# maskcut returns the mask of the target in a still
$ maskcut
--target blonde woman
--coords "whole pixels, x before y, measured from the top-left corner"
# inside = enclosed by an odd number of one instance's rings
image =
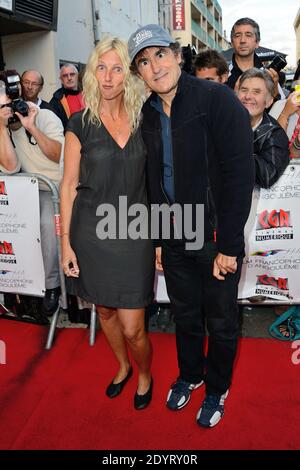
[[[139,128],[140,114],[143,98],[140,92],[141,86],[129,70],[129,60],[126,43],[117,38],[107,38],[97,44],[88,61],[83,80],[83,92],[86,109],[72,116],[66,129],[65,164],[61,193],[62,265],[68,280],[69,292],[95,304],[99,315],[102,329],[119,363],[119,369],[106,390],[107,397],[114,398],[120,394],[133,372],[128,353],[129,348],[138,370],[137,389],[134,398],[134,407],[139,410],[146,408],[151,401],[153,383],[151,373],[152,348],[144,326],[144,309],[152,300],[154,261],[153,245],[150,239],[126,234],[133,217],[127,214],[133,204],[141,204],[147,208],[145,185],[145,152]],[[146,215],[138,217],[141,233],[146,233],[148,220]]]

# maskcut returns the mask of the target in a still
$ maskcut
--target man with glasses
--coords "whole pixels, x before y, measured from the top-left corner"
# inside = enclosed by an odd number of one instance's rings
[[[36,173],[48,177],[58,188],[61,177],[60,162],[64,140],[62,123],[54,113],[47,109],[40,109],[32,102],[28,101],[29,110],[27,117],[15,112],[15,120],[11,121],[13,114],[11,106],[11,98],[7,95],[2,93],[0,105],[0,171],[7,174],[22,172],[29,173]],[[51,316],[56,311],[59,305],[60,289],[60,278],[57,245],[54,224],[54,212],[50,189],[45,183],[39,182],[41,245],[45,270],[45,279],[46,291],[42,306],[43,314]],[[10,77],[19,85],[19,73],[15,70],[0,71],[0,81],[7,83]]]
[[[53,95],[50,104],[56,114],[61,120],[65,129],[69,119],[72,114],[81,110],[84,108],[82,93],[78,88],[78,71],[76,67],[72,64],[66,64],[61,67],[60,72],[60,78],[62,85]]]
[[[42,75],[38,71],[34,70],[28,70],[23,72],[21,78],[22,96],[24,100],[32,102],[36,105],[41,109],[48,109],[53,111],[51,107],[48,102],[40,98],[39,95],[43,88],[44,83],[44,79]]]

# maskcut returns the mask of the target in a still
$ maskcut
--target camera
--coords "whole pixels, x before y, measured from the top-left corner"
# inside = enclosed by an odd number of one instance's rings
[[[182,70],[191,75],[195,75],[195,72],[193,64],[194,57],[196,56],[196,50],[194,46],[191,47],[189,43],[188,46],[182,46],[181,50],[182,52],[183,61]]]
[[[28,112],[29,108],[26,102],[20,98],[20,79],[19,74],[7,71],[1,73],[0,79],[4,81],[5,87],[5,92],[7,96],[11,99],[11,103],[4,105],[12,108],[13,116],[9,119],[8,123],[10,124],[18,122],[19,120],[18,116],[14,113],[19,112],[23,117],[28,116]]]
[[[274,59],[272,61],[266,68],[271,68],[275,70],[278,74],[287,64],[285,58],[279,55],[275,55]]]

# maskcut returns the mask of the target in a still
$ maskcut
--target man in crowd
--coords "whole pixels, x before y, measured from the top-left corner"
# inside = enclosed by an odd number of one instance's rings
[[[49,103],[39,97],[39,95],[42,91],[44,83],[44,79],[42,75],[38,71],[34,70],[28,70],[24,71],[21,77],[22,97],[25,101],[29,101],[35,104],[41,109],[46,109],[53,110],[49,104]]]
[[[253,132],[254,152],[254,156],[256,172],[256,183],[259,187],[268,188],[272,186],[280,177],[289,163],[289,154],[288,139],[286,134],[282,128],[273,117],[266,113],[266,109],[270,107],[273,102],[274,87],[274,83],[269,74],[264,70],[252,68],[242,74],[239,81],[238,97],[249,113]]]
[[[61,120],[65,129],[68,120],[72,114],[81,110],[84,108],[83,97],[81,92],[78,87],[78,71],[74,64],[66,64],[61,67],[60,72],[60,78],[62,87],[55,91],[51,100],[50,101],[50,105],[53,109],[56,114]]]
[[[259,25],[253,20],[249,18],[242,18],[237,20],[233,26],[231,32],[231,41],[234,52],[231,63],[229,66],[229,79],[228,77],[227,85],[236,90],[238,86],[238,80],[242,73],[249,69],[254,67],[259,69],[263,68],[263,63],[254,51],[259,47],[260,39],[260,32]],[[274,90],[274,97],[278,97],[280,100],[282,92],[282,98],[284,98],[281,88],[278,88],[279,77],[277,72],[272,68],[267,70],[273,80],[275,85]]]
[[[223,416],[225,399],[230,385],[238,338],[238,311],[236,303],[238,285],[244,249],[243,229],[249,213],[253,186],[254,168],[252,153],[252,134],[248,114],[239,101],[228,87],[222,87],[212,81],[200,80],[187,74],[180,69],[181,57],[180,47],[161,26],[151,24],[138,29],[129,39],[128,46],[132,68],[145,82],[152,93],[143,107],[142,132],[148,155],[147,164],[149,195],[151,204],[170,204],[177,203],[184,211],[184,204],[190,205],[192,222],[197,222],[196,209],[201,205],[204,209],[204,244],[202,248],[187,247],[185,238],[176,236],[171,239],[162,239],[156,253],[157,266],[164,269],[167,288],[175,321],[179,376],[171,387],[167,399],[167,407],[174,411],[181,409],[189,402],[192,391],[206,382],[206,396],[197,415],[197,425],[204,427],[214,427]],[[204,313],[206,318],[209,335],[208,355],[204,356]],[[175,214],[172,225],[176,234],[177,219]]]
[[[227,81],[229,72],[227,63],[223,56],[216,51],[209,49],[205,51],[200,53],[196,56],[194,63],[196,77],[221,83],[225,83]]]
[[[40,109],[32,103],[28,103],[29,107],[28,116],[23,116],[16,112],[17,122],[8,122],[13,117],[12,108],[8,106],[12,100],[6,95],[0,107],[0,170],[7,174],[13,174],[22,171],[32,173],[38,173],[47,177],[58,186],[61,177],[59,164],[64,140],[62,123],[53,112],[46,109]],[[47,185],[41,183],[39,192],[41,225],[41,243],[46,279],[46,292],[43,302],[44,313],[50,315],[54,313],[58,307],[60,292],[60,283],[59,266],[54,221],[54,213],[51,194]],[[0,72],[0,80],[7,84],[7,77],[18,77],[17,71]]]

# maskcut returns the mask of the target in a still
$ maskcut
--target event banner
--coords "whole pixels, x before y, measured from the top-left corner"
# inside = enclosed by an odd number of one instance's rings
[[[36,178],[17,176],[8,176],[0,173],[0,292],[6,292],[39,296],[43,296],[45,289],[45,275],[41,250],[40,235],[40,216],[39,205],[38,182]]]
[[[299,278],[300,256],[300,164],[290,164],[280,179],[269,189],[255,189],[253,194],[251,211],[245,229],[246,256],[244,261],[241,279],[239,286],[239,299],[256,297],[262,301],[269,299],[277,300],[281,303],[300,303],[300,285]]]
[[[255,189],[253,194],[251,211],[245,229],[245,249],[246,255],[244,259],[238,295],[239,299],[250,299],[259,303],[277,300],[279,304],[300,303],[300,283],[299,278],[300,256],[300,164],[290,164],[280,179],[269,189]],[[155,282],[155,298],[157,302],[165,303],[169,301],[163,274],[157,272]]]

